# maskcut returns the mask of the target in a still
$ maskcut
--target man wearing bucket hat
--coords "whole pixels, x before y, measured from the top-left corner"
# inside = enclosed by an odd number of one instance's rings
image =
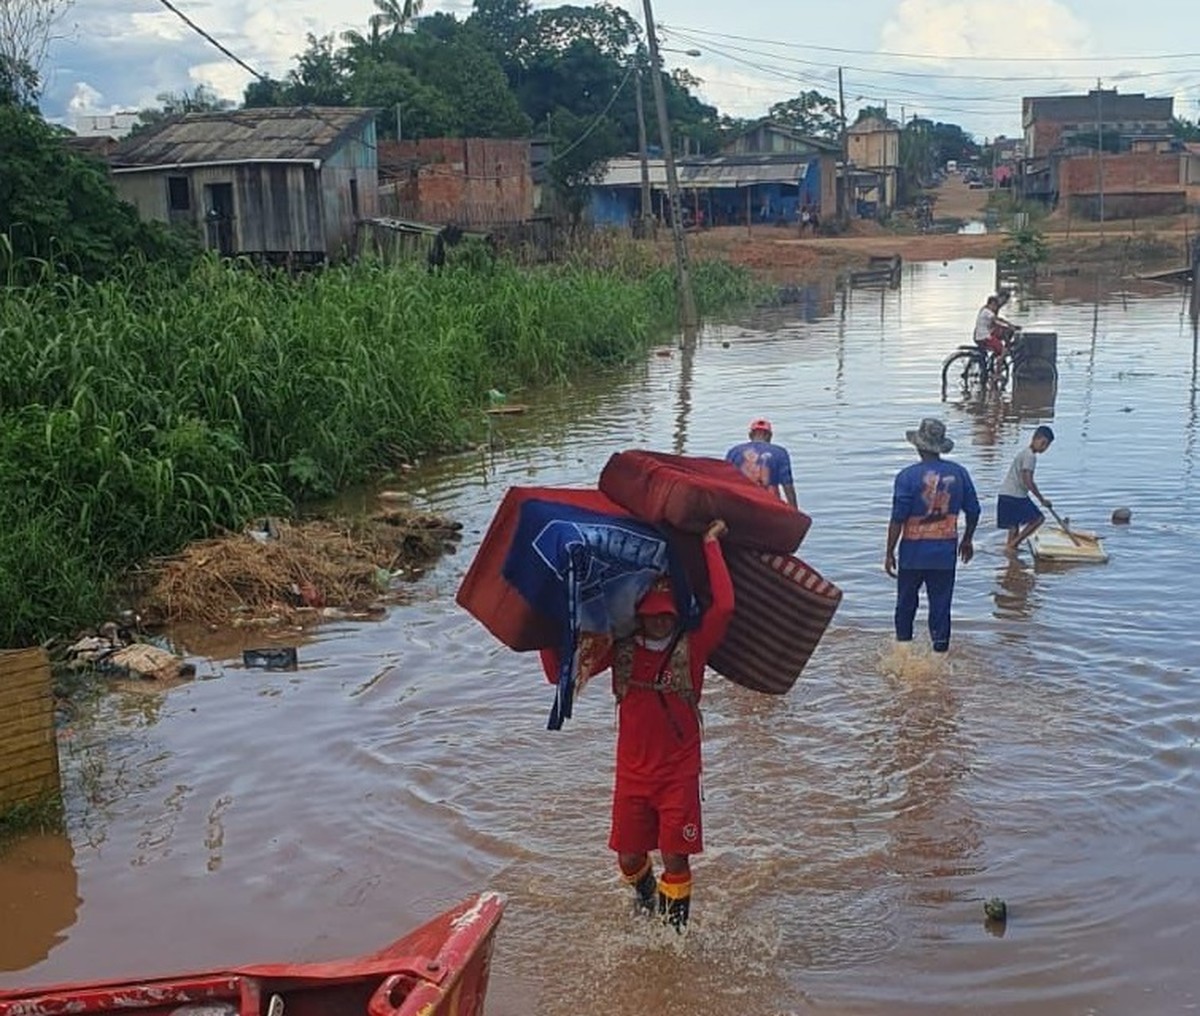
[[[965,467],[940,457],[952,450],[954,443],[947,435],[943,421],[925,417],[916,430],[906,431],[907,440],[918,450],[920,461],[901,470],[895,478],[891,518],[888,530],[884,570],[897,580],[897,596],[894,620],[897,642],[911,642],[921,586],[925,587],[928,604],[928,623],[934,652],[947,652],[951,635],[951,608],[957,559],[966,564],[973,558],[973,536],[982,512],[974,485]],[[966,516],[961,541],[958,534],[958,514]]]
[[[785,447],[772,443],[773,427],[769,420],[759,417],[749,423],[749,440],[730,448],[725,458],[742,472],[745,476],[761,486],[770,490],[778,496],[782,494],[791,507],[797,508],[798,504],[794,488],[790,455]]]

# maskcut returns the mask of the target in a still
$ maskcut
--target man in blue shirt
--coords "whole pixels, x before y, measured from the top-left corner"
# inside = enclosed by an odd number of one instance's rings
[[[781,492],[791,508],[797,508],[798,504],[794,488],[790,456],[784,447],[772,443],[773,429],[770,421],[758,417],[749,425],[749,441],[736,445],[727,452],[726,459],[741,471],[745,476],[761,486],[770,490],[778,496]]]
[[[907,440],[918,450],[920,461],[900,471],[895,480],[891,518],[888,530],[885,571],[897,580],[897,599],[894,618],[897,642],[911,642],[920,588],[924,584],[928,601],[928,622],[934,652],[948,652],[951,633],[951,607],[957,558],[966,564],[973,558],[973,537],[981,511],[973,481],[964,466],[940,458],[954,448],[942,421],[926,417],[917,430],[906,431]],[[964,531],[960,542],[957,523],[960,511],[965,517]],[[899,560],[897,568],[896,546],[899,541]]]

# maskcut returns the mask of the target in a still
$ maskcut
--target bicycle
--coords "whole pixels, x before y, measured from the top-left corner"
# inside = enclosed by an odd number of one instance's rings
[[[953,378],[959,382],[964,391],[993,387],[1003,391],[1011,377],[1017,381],[1026,381],[1056,386],[1058,378],[1057,368],[1052,361],[1042,356],[1030,354],[1022,346],[1020,328],[1003,330],[1004,353],[999,356],[976,344],[962,345],[944,361],[942,369],[942,387],[945,394]]]

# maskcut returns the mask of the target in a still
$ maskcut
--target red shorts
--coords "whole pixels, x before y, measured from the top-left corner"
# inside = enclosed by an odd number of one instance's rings
[[[618,777],[614,791],[610,848],[616,852],[629,854],[644,853],[657,849],[664,853],[695,854],[703,850],[699,776],[693,776],[651,783],[623,781]]]
[[[984,341],[980,343],[983,349],[991,352],[997,357],[1002,357],[1005,353],[1005,344],[1002,335],[992,331]]]

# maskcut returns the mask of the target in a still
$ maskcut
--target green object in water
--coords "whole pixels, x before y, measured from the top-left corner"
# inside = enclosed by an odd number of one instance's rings
[[[987,918],[994,921],[1005,921],[1007,916],[1007,908],[1006,903],[1002,898],[994,897],[984,902],[984,911]]]

